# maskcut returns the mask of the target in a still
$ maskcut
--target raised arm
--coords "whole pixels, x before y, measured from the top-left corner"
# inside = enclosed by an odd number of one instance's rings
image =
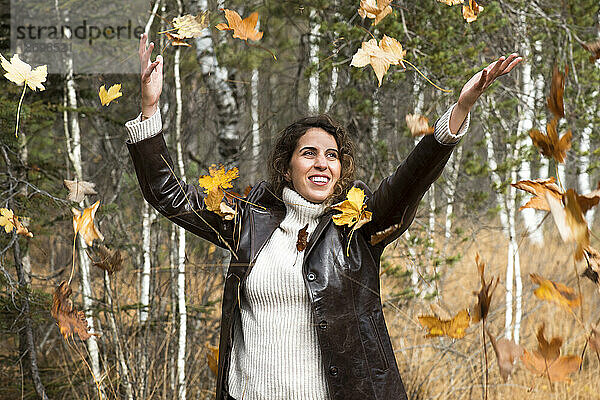
[[[430,186],[440,175],[453,149],[465,132],[468,124],[470,110],[479,97],[499,76],[509,73],[522,59],[514,53],[507,57],[501,57],[473,76],[463,87],[457,103],[436,123],[434,135],[425,136],[393,174],[383,180],[379,187],[369,198],[367,208],[373,212],[373,218],[371,223],[365,225],[365,233],[369,235],[384,231],[388,233],[378,245],[384,246],[390,243],[398,237],[409,227],[413,220],[419,203]]]
[[[221,217],[205,208],[203,190],[194,185],[189,185],[179,180],[174,173],[175,169],[162,134],[161,118],[158,103],[162,91],[163,73],[163,60],[160,54],[154,62],[149,62],[154,44],[146,46],[147,38],[145,34],[140,37],[139,55],[141,68],[141,98],[142,112],[136,119],[129,121],[125,124],[129,137],[127,144],[135,169],[142,193],[146,201],[167,218],[189,231],[222,247],[231,247],[233,241],[234,221],[230,220],[224,221]]]

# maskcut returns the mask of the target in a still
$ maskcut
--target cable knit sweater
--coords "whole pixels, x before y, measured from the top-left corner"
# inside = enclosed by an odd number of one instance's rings
[[[293,190],[284,188],[283,198],[287,210],[285,218],[258,255],[256,262],[247,278],[241,297],[241,323],[234,326],[234,339],[229,374],[229,392],[235,399],[258,400],[322,400],[327,398],[326,382],[318,346],[316,327],[313,321],[312,310],[303,279],[302,266],[304,252],[297,251],[298,232],[308,224],[308,235],[317,227],[319,217],[324,211],[326,205],[310,203]]]

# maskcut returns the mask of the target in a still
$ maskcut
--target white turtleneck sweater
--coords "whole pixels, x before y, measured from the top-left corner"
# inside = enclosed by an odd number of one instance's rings
[[[234,324],[234,338],[228,379],[230,395],[239,400],[323,400],[328,398],[325,378],[310,301],[303,279],[302,267],[304,252],[297,251],[298,232],[308,224],[309,237],[318,224],[318,218],[324,211],[326,205],[310,203],[293,190],[284,188],[283,198],[287,211],[284,219],[260,252],[247,278],[241,298],[241,325]]]

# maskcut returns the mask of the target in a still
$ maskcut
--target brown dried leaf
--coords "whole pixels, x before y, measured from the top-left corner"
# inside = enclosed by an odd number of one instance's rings
[[[87,248],[86,252],[88,256],[92,262],[94,266],[98,267],[106,271],[110,274],[122,270],[122,258],[121,254],[119,250],[111,250],[102,244],[98,246],[92,246]]]
[[[405,116],[406,124],[410,131],[412,136],[415,137],[421,135],[425,135],[434,133],[435,128],[429,125],[428,119],[422,115],[416,114],[408,114]]]
[[[596,40],[598,41],[582,44],[583,48],[591,53],[589,60],[593,63],[594,62],[598,59],[600,59],[600,40]]]
[[[569,67],[565,66],[565,73],[564,75],[559,71],[557,66],[554,66],[549,97],[547,97],[547,103],[548,107],[553,114],[558,118],[565,117],[563,99],[565,83],[565,78],[568,72],[568,68]]]
[[[459,4],[463,4],[464,0],[438,0],[438,1],[446,4],[450,6],[456,5]]]
[[[219,348],[216,346],[208,345],[207,360],[209,368],[214,375],[216,378],[218,374],[218,360]]]
[[[227,24],[223,23],[216,25],[216,28],[220,30],[233,30],[233,38],[238,38],[242,40],[250,40],[257,41],[261,39],[264,32],[259,32],[256,28],[258,20],[258,12],[254,12],[242,20],[241,16],[235,11],[224,9],[226,19],[228,23]]]
[[[210,191],[204,200],[207,210],[211,211],[217,214],[226,220],[231,220],[236,216],[237,212],[223,201],[224,191],[218,186],[214,186]]]
[[[392,0],[360,0],[360,8],[358,9],[358,13],[363,19],[366,18],[374,19],[373,25],[377,25],[379,22],[393,11],[391,6]]]
[[[600,282],[599,278],[600,274],[600,253],[590,246],[589,246],[584,250],[587,267],[581,276],[585,276],[597,285],[600,292]]]
[[[187,43],[183,38],[178,37],[175,35],[168,32],[164,33],[170,41],[171,46],[178,46],[191,47],[191,44]]]
[[[457,339],[463,338],[466,334],[466,330],[469,326],[470,319],[468,311],[466,309],[459,312],[450,320],[442,320],[436,316],[419,316],[418,319],[422,326],[429,330],[429,331],[426,337],[429,338],[440,336],[446,336]]]
[[[496,340],[486,328],[487,333],[497,358],[501,376],[504,382],[507,382],[516,365],[515,361],[519,359],[523,353],[523,348],[511,340],[504,338]]]
[[[475,0],[469,0],[467,4],[463,4],[462,12],[463,14],[463,18],[467,21],[465,22],[470,23],[476,20],[481,11],[485,10],[484,9],[483,7],[478,5]]]
[[[572,242],[576,244],[575,257],[576,261],[582,260],[584,253],[583,249],[589,247],[589,230],[581,208],[577,200],[577,193],[572,189],[568,189],[563,196],[564,208],[562,203],[547,193],[545,195],[547,201],[560,235],[564,242]]]
[[[568,375],[577,371],[582,361],[580,357],[572,355],[564,356],[560,357],[551,363],[547,363],[542,355],[537,351],[528,352],[526,349],[521,357],[521,359],[530,371],[540,376],[549,377],[551,382],[572,382]]]
[[[560,347],[562,346],[563,340],[561,337],[553,337],[549,342],[546,338],[544,332],[545,328],[545,324],[542,324],[539,328],[536,336],[538,341],[538,351],[541,356],[545,358],[548,363],[549,363],[557,359],[560,355]]]
[[[244,198],[248,197],[249,194],[252,189],[252,187],[253,186],[249,185],[245,188],[244,193]]]
[[[600,181],[598,187],[593,191],[589,193],[580,195],[576,193],[576,198],[578,202],[583,214],[584,214],[593,207],[597,205],[600,201]]]
[[[486,283],[484,275],[485,269],[485,264],[477,252],[475,259],[480,277],[481,285],[480,292],[473,292],[478,298],[478,302],[476,306],[473,307],[473,311],[470,319],[475,323],[485,319],[487,316],[493,293],[498,285],[499,279],[492,277],[490,281]]]
[[[566,309],[572,309],[581,306],[581,297],[576,294],[575,290],[562,284],[544,278],[536,274],[530,274],[530,277],[533,282],[539,286],[534,292],[534,294],[538,299],[553,302]]]
[[[94,189],[95,183],[84,181],[79,181],[63,180],[64,186],[69,190],[69,194],[67,196],[67,200],[79,203],[84,199],[85,195],[93,195],[98,193]]]
[[[307,245],[307,241],[308,235],[307,231],[308,227],[307,223],[303,228],[299,230],[298,235],[298,237],[296,245],[298,251],[300,252],[304,251]]]
[[[589,339],[590,348],[595,351],[598,356],[600,357],[600,330],[596,329],[597,328],[592,328],[592,332]]]
[[[370,241],[371,245],[375,246],[377,244],[381,242],[398,231],[401,227],[401,225],[399,224],[394,224],[385,229],[385,230],[377,232],[371,235]]]
[[[88,331],[88,325],[84,313],[75,309],[70,298],[72,290],[65,280],[55,289],[53,296],[53,301],[51,311],[52,316],[56,319],[61,333],[65,339],[72,337],[75,333],[79,336],[81,340],[87,340],[93,335],[98,336],[97,334],[93,334]]]
[[[531,208],[546,211],[550,211],[550,208],[545,198],[545,192],[559,200],[562,199],[563,194],[560,189],[555,183],[555,177],[551,177],[547,179],[539,178],[535,180],[524,180],[510,184],[515,188],[523,190],[535,196],[529,200],[526,204],[520,207],[519,210],[526,208]]]
[[[546,130],[546,135],[537,129],[531,129],[529,133],[534,145],[539,149],[541,154],[549,158],[553,158],[560,163],[564,163],[566,157],[566,153],[571,147],[572,132],[570,130],[559,139],[558,136],[557,127],[558,119],[554,118],[549,122],[547,123]]]

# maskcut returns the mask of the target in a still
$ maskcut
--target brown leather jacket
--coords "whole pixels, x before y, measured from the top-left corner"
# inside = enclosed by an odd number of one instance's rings
[[[367,194],[367,209],[373,213],[372,221],[360,228],[352,237],[347,257],[348,228],[333,225],[330,211],[323,215],[305,250],[303,266],[304,281],[314,312],[319,344],[326,373],[330,400],[384,400],[407,399],[382,311],[379,276],[380,258],[385,246],[401,235],[413,221],[419,202],[431,184],[438,178],[454,147],[438,143],[432,134],[424,137],[406,159],[392,175],[383,180],[378,189],[372,193],[362,182],[354,182]],[[227,243],[236,252],[227,272],[223,295],[216,400],[227,399],[227,377],[232,343],[233,321],[241,318],[238,303],[238,285],[243,285],[262,247],[284,218],[285,206],[270,190],[266,181],[253,186],[246,202],[238,202],[239,215],[234,221],[226,221],[204,207],[202,189],[183,183],[183,192],[172,172],[174,168],[162,135],[152,137],[128,146],[144,198],[162,214],[185,229],[222,247]],[[390,235],[375,246],[370,243],[372,235],[389,229]]]

